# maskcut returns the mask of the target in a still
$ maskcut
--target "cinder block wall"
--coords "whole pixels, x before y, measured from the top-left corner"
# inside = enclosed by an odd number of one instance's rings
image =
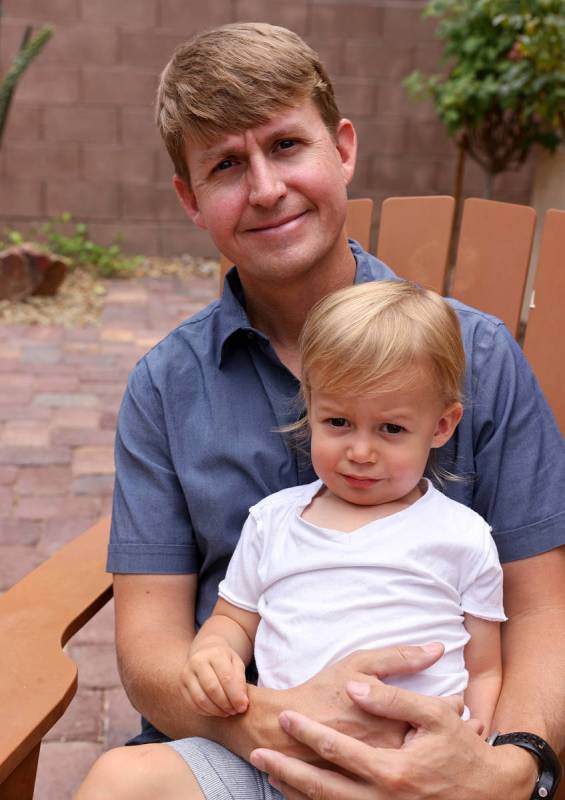
[[[378,209],[383,198],[391,195],[452,193],[455,150],[428,104],[417,104],[407,98],[400,80],[414,68],[435,69],[440,49],[434,37],[434,22],[421,20],[422,1],[418,0],[238,0],[64,0],[6,0],[0,27],[0,69],[4,70],[17,48],[26,24],[52,23],[56,33],[18,87],[0,153],[0,222],[22,227],[66,211],[87,224],[93,237],[105,244],[119,233],[127,250],[152,255],[215,254],[206,236],[184,218],[171,187],[172,167],[153,125],[152,106],[159,73],[176,44],[203,28],[232,21],[259,20],[291,27],[319,51],[334,80],[342,113],[353,119],[360,138],[359,163],[350,196],[373,196]],[[531,189],[531,168],[502,177],[495,186],[497,199],[528,203]],[[466,194],[482,195],[483,175],[475,165],[467,165]]]

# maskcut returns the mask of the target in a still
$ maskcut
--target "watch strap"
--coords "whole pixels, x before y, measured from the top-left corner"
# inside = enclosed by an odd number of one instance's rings
[[[530,800],[551,800],[555,795],[563,774],[563,768],[555,752],[544,739],[532,733],[526,732],[514,732],[505,734],[495,733],[487,738],[487,743],[493,746],[512,744],[527,750],[537,757],[540,767],[540,771],[537,782]]]

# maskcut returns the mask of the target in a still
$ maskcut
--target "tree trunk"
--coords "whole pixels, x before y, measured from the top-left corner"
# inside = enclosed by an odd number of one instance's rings
[[[494,175],[494,173],[489,172],[485,172],[485,178],[484,199],[492,199]]]

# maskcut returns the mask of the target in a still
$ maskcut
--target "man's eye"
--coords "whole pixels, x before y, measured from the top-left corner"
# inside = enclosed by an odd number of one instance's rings
[[[394,434],[392,435],[398,434],[404,431],[403,427],[399,425],[391,423],[385,423],[382,427],[383,431],[388,434]]]
[[[278,144],[279,148],[284,150],[289,149],[295,146],[296,144],[296,140],[292,139],[283,139],[278,142]]]
[[[215,166],[214,171],[225,171],[225,170],[230,168],[233,164],[233,160],[231,159],[226,158],[221,161]]]
[[[344,418],[329,418],[328,422],[329,422],[330,426],[333,427],[339,428],[346,427],[348,423],[346,419]]]

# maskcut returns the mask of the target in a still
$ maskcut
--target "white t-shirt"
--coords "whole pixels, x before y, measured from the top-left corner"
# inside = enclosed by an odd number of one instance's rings
[[[469,638],[463,623],[463,612],[485,619],[501,621],[505,619],[502,603],[502,572],[489,526],[477,513],[439,493],[428,480],[426,493],[408,508],[347,533],[315,526],[299,516],[323,486],[321,481],[289,488],[271,495],[252,507],[218,594],[232,604],[261,615],[254,646],[260,685],[281,690],[304,682],[326,666],[359,649],[377,648],[400,644],[423,644],[440,640],[445,646],[445,655],[431,667],[420,673],[386,681],[423,694],[439,696],[462,693],[468,681],[462,651]]]

